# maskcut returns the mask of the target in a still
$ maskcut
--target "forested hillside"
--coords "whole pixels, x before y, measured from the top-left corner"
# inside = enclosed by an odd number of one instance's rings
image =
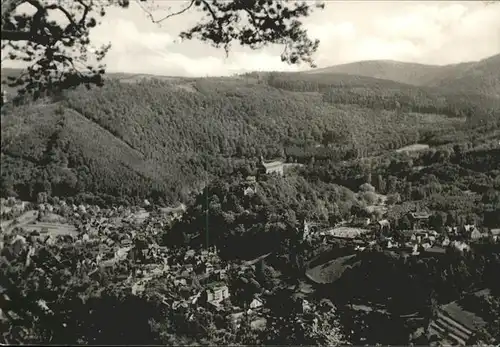
[[[237,77],[196,79],[168,78],[157,79],[115,76],[101,88],[71,90],[59,96],[20,106],[6,105],[2,110],[2,192],[19,194],[23,199],[34,199],[41,190],[103,202],[119,197],[120,204],[148,197],[155,201],[169,204],[187,200],[191,191],[198,191],[211,179],[239,168],[253,167],[260,155],[270,159],[276,157],[308,164],[311,160],[330,159],[338,161],[378,154],[418,142],[442,144],[470,138],[477,131],[498,128],[500,100],[480,95],[469,95],[468,99],[456,98],[397,82],[357,76],[324,74],[308,75],[274,73],[262,75],[254,74]]]
[[[493,97],[486,94],[482,94],[481,90],[468,93],[465,98],[461,92],[450,91],[427,87],[417,87],[388,80],[384,80],[367,77],[333,74],[296,74],[274,73],[267,76],[268,85],[287,90],[305,92],[316,92],[321,93],[324,102],[336,104],[354,104],[373,109],[380,109],[424,113],[442,114],[452,117],[466,117],[472,120],[491,118],[499,114],[495,111],[500,109],[500,98]]]
[[[454,91],[455,93],[465,95],[471,93],[478,93],[492,97],[500,98],[500,54],[499,54],[469,65],[464,65],[456,69],[453,74],[446,75],[446,78],[435,79],[427,85],[450,91]]]

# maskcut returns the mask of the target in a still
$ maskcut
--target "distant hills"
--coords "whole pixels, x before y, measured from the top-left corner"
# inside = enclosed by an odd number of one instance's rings
[[[466,93],[481,93],[489,96],[500,97],[500,54],[475,62],[468,62],[441,66],[435,65],[427,65],[386,60],[364,61],[333,66],[304,72],[306,74],[343,74],[368,77],[388,80],[418,86],[436,87],[445,90],[449,93],[453,92]]]
[[[410,63],[388,60],[373,60],[369,61],[363,61],[339,65],[312,70],[303,73],[308,74],[344,74],[358,76],[362,76],[380,79],[391,80],[397,82],[419,86],[423,86],[427,85],[433,81],[438,73],[445,71],[448,73],[455,69],[455,65],[447,66],[427,65],[414,63]],[[472,63],[465,63],[466,66]]]
[[[15,192],[25,199],[34,198],[39,191],[51,191],[55,195],[67,195],[108,200],[118,198],[122,201],[147,197],[167,203],[186,200],[190,191],[201,189],[209,179],[237,169],[249,174],[260,154],[267,158],[280,157],[309,164],[311,158],[342,160],[379,153],[419,142],[434,144],[462,141],[474,135],[474,127],[497,128],[500,122],[500,98],[495,96],[488,84],[496,82],[494,70],[499,61],[497,56],[477,63],[465,63],[461,73],[430,81],[430,71],[438,68],[415,65],[415,80],[426,85],[403,83],[403,77],[412,75],[400,67],[405,63],[378,62],[386,68],[375,76],[375,68],[371,67],[373,77],[365,63],[348,64],[342,67],[342,72],[324,69],[301,73],[255,73],[237,77],[205,78],[188,78],[126,74],[110,74],[104,87],[68,91],[54,99],[46,99],[20,106],[8,105],[2,109],[1,130],[1,194]],[[352,75],[356,64],[364,66],[358,75]],[[2,76],[17,74],[16,70],[2,70]],[[490,79],[482,79],[477,76],[490,74]]]

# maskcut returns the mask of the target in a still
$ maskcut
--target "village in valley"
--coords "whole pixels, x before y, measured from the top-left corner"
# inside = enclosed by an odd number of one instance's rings
[[[327,225],[304,220],[302,234],[304,240],[327,243],[337,239],[351,240],[356,246],[356,251],[362,251],[369,247],[378,245],[384,249],[411,255],[418,255],[422,252],[429,255],[437,255],[445,253],[447,247],[453,247],[462,251],[470,248],[470,244],[481,240],[490,239],[494,242],[500,241],[500,228],[480,228],[473,224],[445,226],[441,232],[437,232],[429,222],[432,217],[432,211],[408,211],[405,216],[407,223],[407,229],[397,230],[386,217],[388,211],[387,196],[375,193],[375,189],[370,185],[366,184],[360,187],[360,192],[369,192],[375,196],[376,203],[366,209],[379,218],[352,216],[349,221],[340,221],[332,225]],[[273,174],[283,175],[295,164],[288,164],[278,160],[266,163],[261,157],[261,172],[268,175]],[[253,175],[246,178],[244,194],[254,193],[256,179]]]
[[[182,205],[172,208],[154,208],[146,199],[141,207],[132,208],[121,206],[117,208],[105,209],[98,206],[69,204],[59,199],[52,203],[44,202],[33,204],[10,198],[1,200],[2,210],[2,236],[0,248],[10,250],[2,255],[7,257],[26,256],[25,263],[27,267],[31,265],[31,259],[39,248],[48,245],[55,247],[86,247],[93,256],[82,259],[78,266],[79,270],[84,270],[89,277],[98,276],[100,272],[113,271],[133,262],[133,268],[124,268],[125,272],[119,276],[121,286],[128,288],[132,295],[140,296],[149,291],[170,311],[183,315],[187,321],[193,320],[194,315],[207,310],[225,316],[231,328],[237,330],[243,320],[255,331],[265,331],[269,313],[265,300],[272,294],[270,290],[263,287],[256,279],[255,271],[270,254],[266,254],[250,261],[226,262],[219,257],[217,246],[198,249],[187,248],[173,249],[158,244],[159,237],[168,225],[181,218],[186,207]],[[314,311],[315,305],[309,302],[300,293],[295,296],[300,313],[306,314]],[[17,316],[14,311],[0,311],[1,320],[7,321]],[[49,303],[39,299],[38,305],[48,312],[52,312]],[[303,317],[304,322],[317,323],[313,318]],[[154,282],[162,284],[162,289],[155,288]],[[3,299],[9,301],[8,295],[4,292]],[[57,255],[53,255],[60,263],[61,259]],[[42,194],[40,201],[47,198]]]
[[[154,294],[169,309],[184,315],[188,322],[198,310],[208,310],[227,317],[234,329],[238,329],[243,318],[253,330],[265,330],[269,314],[268,301],[273,289],[262,286],[256,278],[256,268],[262,268],[270,253],[249,261],[223,261],[216,245],[197,248],[183,247],[175,249],[162,245],[162,235],[177,221],[181,221],[186,209],[184,205],[168,208],[158,208],[145,199],[142,206],[105,208],[86,204],[74,205],[57,198],[49,200],[45,194],[40,194],[37,204],[12,199],[2,199],[2,248],[10,243],[12,256],[26,254],[27,267],[37,247],[69,244],[91,248],[92,256],[83,260],[78,266],[86,269],[87,275],[91,277],[102,271],[124,267],[121,284],[129,289],[133,295],[141,296],[160,281],[168,290],[155,290]],[[485,242],[500,243],[500,229],[479,228],[475,225],[445,226],[438,232],[431,226],[432,212],[410,211],[404,216],[408,229],[398,230],[386,217],[390,207],[385,196],[374,193],[374,187],[365,184],[361,191],[376,194],[376,202],[368,208],[372,215],[353,216],[348,220],[337,221],[332,225],[305,220],[297,230],[297,240],[311,248],[331,247],[342,250],[340,256],[327,256],[327,261],[318,265],[315,260],[326,254],[316,254],[305,266],[305,277],[296,285],[288,285],[303,314],[314,309],[314,301],[308,299],[311,285],[325,283],[323,270],[328,264],[339,263],[356,254],[376,249],[406,257],[439,257],[454,249],[460,252],[468,252],[477,243]],[[463,312],[455,307],[449,315],[442,306],[438,318],[425,328],[446,341],[465,345],[477,327],[461,323],[460,316]],[[293,175],[293,166],[284,170],[285,163],[278,161],[268,164],[261,159],[262,164],[258,176],[248,176],[241,184],[241,194],[247,197],[257,193],[260,178]],[[368,306],[357,303],[357,309],[366,310]],[[241,294],[234,292],[247,291],[244,287],[251,287],[250,293]],[[279,272],[272,277],[279,283]],[[12,313],[1,311],[3,318]],[[46,303],[39,303],[49,308]],[[454,302],[447,305],[458,305]]]
[[[71,243],[77,246],[81,245],[96,246],[94,257],[85,259],[82,265],[87,267],[89,277],[103,269],[120,266],[120,262],[130,259],[137,265],[122,284],[129,286],[133,295],[140,295],[146,288],[148,282],[155,278],[172,287],[168,295],[159,294],[163,303],[173,310],[178,310],[188,315],[199,306],[225,312],[236,328],[243,315],[251,318],[251,326],[257,329],[265,324],[265,312],[263,312],[263,299],[257,294],[249,302],[241,303],[241,307],[231,304],[231,294],[228,287],[228,273],[248,279],[245,274],[255,269],[256,261],[229,264],[220,259],[216,246],[197,250],[192,249],[174,250],[158,245],[155,239],[168,224],[181,217],[185,207],[181,205],[175,208],[152,209],[148,200],[144,201],[144,207],[136,208],[119,207],[112,209],[102,209],[97,206],[83,205],[70,205],[61,200],[56,203],[46,203],[32,204],[10,198],[2,200],[2,237],[0,248],[10,244],[14,256],[22,254],[27,250],[26,264],[29,264],[29,258],[34,254],[35,248],[45,244],[52,245]],[[10,313],[0,311],[3,318]]]
[[[492,346],[500,344],[500,58],[498,47],[500,2],[423,3],[260,0],[113,1],[2,0],[2,45],[0,215],[0,345],[291,346]]]
[[[363,290],[350,287],[369,276],[379,277],[387,276],[386,285],[392,280],[384,268],[405,272],[410,263],[417,269],[449,263],[440,276],[445,284],[447,274],[464,271],[464,276],[473,276],[463,268],[465,261],[477,261],[492,272],[498,266],[483,256],[500,244],[500,230],[470,223],[471,218],[462,218],[463,224],[454,224],[441,213],[427,209],[405,209],[397,193],[390,195],[380,193],[370,184],[364,182],[352,196],[356,203],[345,217],[319,220],[312,215],[287,228],[287,238],[271,251],[262,244],[250,244],[244,248],[254,255],[252,259],[229,256],[223,242],[213,242],[208,231],[217,227],[208,211],[181,204],[169,207],[160,207],[146,199],[138,206],[120,206],[108,207],[82,203],[39,193],[36,202],[29,202],[10,197],[1,199],[1,233],[0,246],[4,260],[19,261],[23,268],[46,272],[40,267],[40,260],[68,274],[66,267],[72,268],[76,276],[94,283],[97,287],[87,290],[94,295],[117,288],[126,295],[156,302],[161,306],[161,311],[181,322],[177,329],[207,330],[205,319],[212,317],[211,333],[222,341],[239,336],[237,331],[245,331],[248,336],[273,336],[280,325],[291,324],[333,344],[344,343],[347,339],[360,344],[383,340],[392,343],[407,341],[437,345],[466,345],[479,339],[494,318],[488,309],[473,309],[490,303],[493,294],[488,287],[468,286],[468,293],[456,295],[451,301],[427,301],[425,292],[413,303],[398,304],[394,294],[383,294],[386,289]],[[296,179],[305,165],[277,160],[267,162],[260,158],[255,172],[251,175],[235,177],[227,187],[230,196],[243,202],[247,207],[235,207],[245,216],[250,201],[259,202],[264,189]],[[385,329],[399,329],[398,336],[388,340],[379,336],[377,325],[383,323]],[[53,315],[53,302],[40,297],[35,304],[47,315]],[[1,309],[0,316],[3,322],[21,319],[14,309]],[[210,197],[207,189],[202,195],[201,206],[213,206],[212,199],[219,200],[217,187]],[[8,289],[0,286],[3,303],[12,302]],[[200,226],[191,234],[183,234],[186,222]],[[292,321],[280,321],[282,315],[293,317]],[[450,290],[438,286],[436,290],[445,293]],[[198,225],[193,216],[198,216],[203,223]],[[340,318],[340,322],[327,321]],[[112,288],[103,283],[113,283]]]

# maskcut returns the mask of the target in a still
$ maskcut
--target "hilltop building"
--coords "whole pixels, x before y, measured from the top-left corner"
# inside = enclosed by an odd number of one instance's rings
[[[260,158],[259,169],[259,173],[266,174],[277,174],[283,176],[284,174],[284,162],[277,160],[269,162],[265,162],[262,156]]]

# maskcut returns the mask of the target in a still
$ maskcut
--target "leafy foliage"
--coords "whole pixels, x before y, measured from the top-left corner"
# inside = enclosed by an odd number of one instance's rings
[[[98,48],[91,45],[89,37],[91,29],[98,24],[96,18],[105,15],[105,8],[111,5],[114,1],[103,1],[98,4],[81,0],[64,3],[55,1],[21,0],[10,0],[2,2],[2,51],[7,48],[9,60],[25,61],[31,64],[25,73],[18,77],[9,79],[13,86],[22,86],[20,94],[32,93],[36,98],[49,89],[63,89],[84,83],[88,84],[102,84],[103,64],[96,67],[88,64],[90,54],[96,62],[101,62],[111,46],[107,45]],[[62,24],[54,20],[52,15],[56,12],[64,17]],[[18,11],[27,5],[35,9],[34,13]],[[125,6],[122,0],[115,3]]]
[[[129,7],[129,0],[108,0],[96,2],[89,0],[78,0],[65,3],[52,0],[8,0],[2,2],[2,52],[7,48],[9,60],[28,62],[29,66],[26,72],[19,76],[10,78],[10,86],[20,86],[20,96],[28,93],[37,98],[46,94],[70,88],[82,84],[89,86],[94,84],[102,85],[106,65],[100,64],[111,47],[111,44],[95,47],[90,42],[89,35],[92,29],[99,25],[98,20],[106,15],[106,10],[111,6]],[[309,15],[314,7],[322,9],[322,5],[312,6],[306,3],[292,4],[280,0],[254,1],[249,2],[238,0],[227,2],[204,0],[191,0],[187,7],[160,20],[156,20],[150,12],[148,12],[154,22],[160,22],[174,15],[179,15],[189,10],[194,6],[202,9],[207,14],[200,23],[180,34],[185,39],[198,39],[212,43],[217,47],[223,46],[227,53],[231,43],[236,41],[241,45],[256,49],[269,44],[279,44],[285,47],[281,57],[283,61],[294,64],[304,62],[313,65],[312,54],[318,49],[319,41],[312,41],[302,27],[300,19]],[[53,20],[54,12],[64,17],[64,21]],[[34,13],[18,10],[28,6],[34,8]]]
[[[324,4],[320,3],[313,5],[307,4],[306,2],[290,4],[282,1],[269,0],[251,1],[230,1],[226,2],[199,0],[194,0],[189,3],[188,8],[193,5],[201,7],[206,14],[207,21],[201,23],[181,34],[181,38],[197,38],[203,41],[210,41],[217,47],[222,46],[228,52],[231,42],[236,41],[243,46],[247,46],[253,49],[258,49],[270,44],[279,44],[284,46],[284,50],[281,56],[282,61],[293,64],[304,62],[314,66],[312,56],[319,46],[319,40],[312,41],[307,35],[306,30],[301,27],[300,18],[308,16],[314,8],[324,8]]]
[[[268,252],[287,252],[297,239],[298,229],[302,227],[300,223],[304,219],[322,220],[325,224],[333,217],[347,217],[352,206],[359,203],[354,194],[347,189],[333,184],[312,184],[299,177],[291,177],[284,178],[276,177],[258,183],[255,187],[256,193],[252,195],[244,195],[244,185],[240,180],[226,181],[218,180],[212,183],[200,193],[181,221],[174,225],[173,232],[168,234],[166,241],[174,244],[183,243],[196,237],[197,244],[217,244],[224,256],[230,259],[239,258],[250,259]],[[183,233],[186,237],[180,237]]]

